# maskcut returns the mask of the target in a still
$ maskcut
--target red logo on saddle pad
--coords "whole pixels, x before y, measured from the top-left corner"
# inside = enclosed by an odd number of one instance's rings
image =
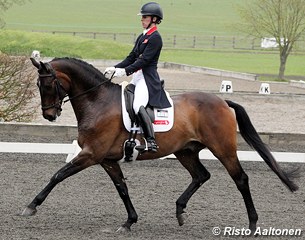
[[[153,124],[158,125],[169,125],[169,121],[167,120],[155,120],[153,123]]]

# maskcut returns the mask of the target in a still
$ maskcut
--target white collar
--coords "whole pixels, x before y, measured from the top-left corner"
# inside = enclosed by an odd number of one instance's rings
[[[143,35],[145,35],[151,28],[147,29],[144,29],[143,31]]]

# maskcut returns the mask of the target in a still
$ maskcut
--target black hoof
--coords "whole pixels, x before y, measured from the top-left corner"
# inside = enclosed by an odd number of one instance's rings
[[[117,233],[121,233],[130,232],[131,231],[130,227],[124,226],[125,225],[122,226],[118,229],[116,231]]]
[[[34,208],[26,207],[20,215],[21,216],[31,216],[35,215],[37,211],[36,208],[32,209]]]
[[[183,212],[183,213],[177,216],[177,218],[179,226],[185,225],[184,224],[188,216],[187,213]]]

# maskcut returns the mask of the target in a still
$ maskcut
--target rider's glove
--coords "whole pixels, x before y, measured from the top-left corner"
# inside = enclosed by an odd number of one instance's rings
[[[124,68],[115,68],[115,72],[113,76],[116,77],[121,77],[126,76],[126,72]]]
[[[113,75],[113,74],[115,71],[115,67],[107,67],[104,72],[104,75],[109,75],[109,76]]]

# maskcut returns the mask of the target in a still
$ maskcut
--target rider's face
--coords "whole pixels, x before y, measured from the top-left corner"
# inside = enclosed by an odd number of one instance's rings
[[[149,16],[142,16],[141,20],[143,29],[146,29],[149,25],[151,21],[151,18],[153,17]]]

